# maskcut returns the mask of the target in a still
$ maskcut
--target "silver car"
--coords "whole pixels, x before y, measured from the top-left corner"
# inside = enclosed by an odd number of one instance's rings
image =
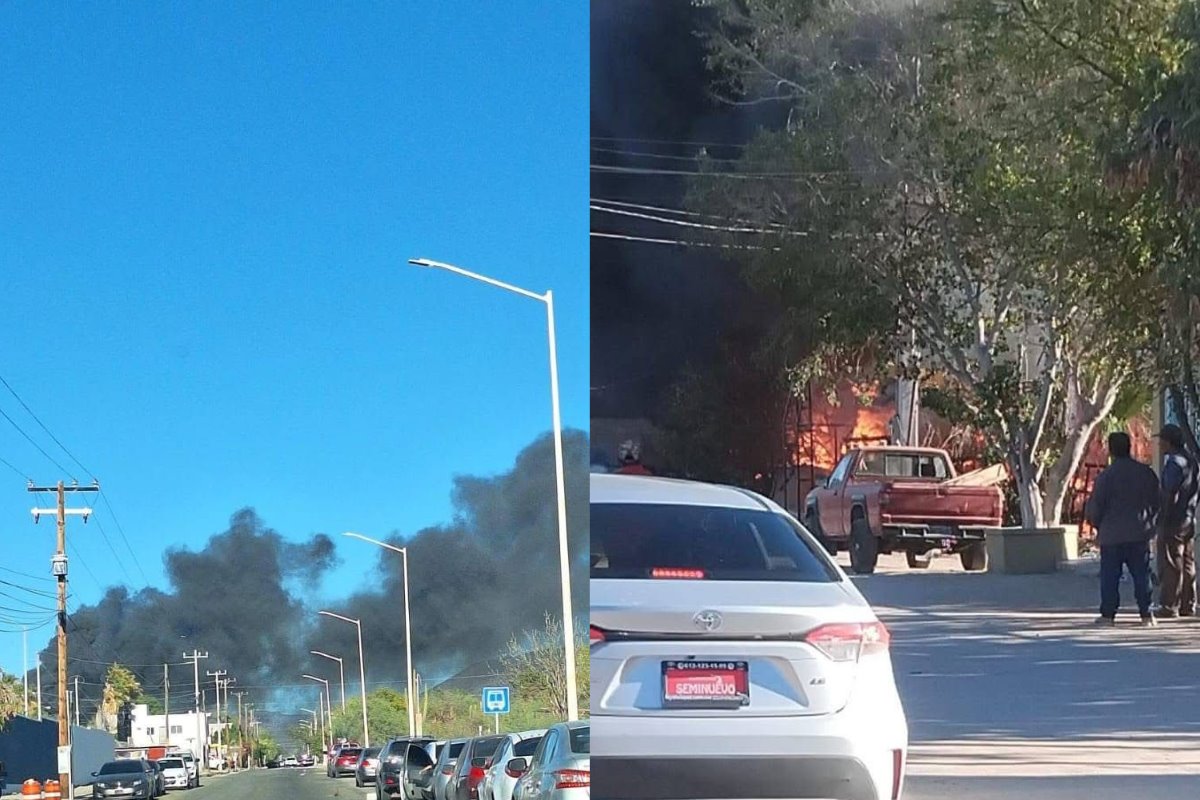
[[[531,758],[518,757],[509,760],[506,765],[512,772],[520,775],[513,793],[513,800],[590,800],[590,725],[586,720],[553,725],[543,737]]]
[[[450,741],[442,748],[435,766],[435,772],[432,786],[433,800],[449,800],[448,793],[448,787],[453,779],[458,758],[468,739],[456,739]]]
[[[487,770],[478,787],[478,800],[512,800],[513,792],[520,775],[507,767],[508,763],[512,758],[522,757],[531,758],[547,730],[542,729],[508,734],[498,747],[491,766]]]

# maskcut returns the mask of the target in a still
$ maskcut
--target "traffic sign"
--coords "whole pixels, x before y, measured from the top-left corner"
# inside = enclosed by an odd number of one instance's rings
[[[495,714],[506,714],[510,712],[510,687],[483,687],[482,692],[482,709],[484,713]]]

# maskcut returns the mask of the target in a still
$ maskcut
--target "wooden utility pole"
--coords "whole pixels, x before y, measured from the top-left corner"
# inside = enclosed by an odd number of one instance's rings
[[[207,675],[215,678],[216,690],[216,716],[217,750],[219,760],[223,758],[223,754],[221,728],[221,706],[220,697],[221,677],[227,675],[227,671],[217,671],[206,671]]]
[[[165,735],[165,745],[170,747],[170,721],[169,698],[169,691],[170,687],[169,680],[169,665],[164,662],[164,684],[163,691],[164,695]]]
[[[201,722],[201,692],[198,666],[199,660],[208,658],[208,652],[202,653],[194,649],[191,654],[183,654],[184,659],[193,660],[194,672],[194,710],[197,728],[196,733],[196,746],[200,752],[196,754],[205,771],[207,770],[208,758],[208,746],[207,738],[203,733],[207,727]]]
[[[57,522],[56,552],[52,560],[52,574],[57,578],[57,646],[58,668],[58,743],[61,748],[70,745],[70,720],[68,707],[67,642],[66,622],[67,618],[66,598],[67,592],[66,519],[68,515],[83,517],[85,524],[91,513],[91,508],[67,509],[65,499],[67,492],[99,492],[99,482],[90,486],[66,485],[60,480],[55,487],[39,487],[30,482],[27,490],[35,493],[55,491],[58,501],[55,509],[32,508],[35,525],[42,515],[54,514]],[[59,777],[60,784],[70,786],[70,773],[61,773]]]

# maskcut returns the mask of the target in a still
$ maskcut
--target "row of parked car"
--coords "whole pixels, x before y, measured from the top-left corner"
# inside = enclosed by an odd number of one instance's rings
[[[394,737],[377,749],[346,745],[334,752],[328,763],[327,774],[333,778],[353,776],[358,787],[375,786],[376,800],[587,800],[590,795],[590,724],[585,722],[560,723],[547,729],[439,741],[429,737]]]
[[[92,773],[92,789],[94,798],[120,797],[147,800],[163,796],[169,789],[189,789],[200,787],[199,765],[192,753],[186,752],[156,760],[140,759],[121,759],[107,762],[97,771]]]

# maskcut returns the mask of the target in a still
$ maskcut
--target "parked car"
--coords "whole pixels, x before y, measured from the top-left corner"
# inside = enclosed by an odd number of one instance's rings
[[[407,800],[432,800],[434,773],[439,748],[444,748],[445,743],[416,741],[409,744],[406,752],[404,772],[401,777],[402,789],[401,796]]]
[[[478,787],[486,772],[490,768],[493,757],[504,738],[501,734],[471,738],[461,751],[451,784],[447,791],[448,800],[479,800]]]
[[[151,800],[159,795],[157,784],[156,774],[144,759],[123,759],[107,762],[97,771],[92,773],[93,798],[123,797],[144,800]]]
[[[510,760],[517,757],[532,757],[546,731],[545,729],[506,734],[493,756],[491,765],[480,782],[478,790],[479,800],[512,800],[513,791],[520,775],[507,770],[507,765]]]
[[[156,796],[160,797],[166,795],[166,780],[162,769],[157,761],[149,760],[144,760],[148,769],[153,775],[156,788]]]
[[[191,778],[185,763],[182,758],[174,757],[159,759],[156,763],[163,777],[164,789],[191,789]]]
[[[363,749],[359,747],[341,747],[337,752],[335,757],[331,759],[328,770],[331,777],[337,778],[354,775]]]
[[[310,753],[306,753],[299,756],[297,760],[298,766],[307,768],[314,767],[316,762],[315,756]]]
[[[803,787],[801,797],[900,796],[907,745],[907,726],[890,661],[890,635],[864,598],[814,537],[774,502],[743,489],[644,477],[591,475],[591,723],[598,735],[598,797],[692,796],[738,798],[778,797],[784,789]],[[551,781],[532,776],[519,800],[536,800]]]
[[[426,800],[448,800],[447,789],[453,778],[458,757],[466,743],[467,739],[456,739],[447,742],[440,752],[435,767],[430,796]]]
[[[267,760],[265,766],[269,769],[276,769],[282,767],[283,757],[277,755]]]
[[[823,486],[815,487],[805,500],[805,525],[833,555],[842,548],[849,551],[853,571],[862,574],[873,573],[880,553],[904,552],[910,568],[928,568],[933,551],[958,554],[964,569],[975,572],[987,568],[985,529],[1001,526],[1004,517],[1002,489],[985,481],[973,483],[970,475],[958,476],[947,452],[937,449],[897,447],[866,447],[846,453]]]
[[[283,766],[293,768],[298,766],[298,759],[294,756],[286,756],[283,761]]]
[[[183,760],[188,771],[191,788],[197,788],[200,786],[200,776],[199,763],[194,754],[190,751],[183,751],[177,755]]]
[[[356,786],[361,788],[375,781],[378,768],[380,748],[367,748],[362,751],[357,764],[355,774]]]
[[[506,766],[511,772],[520,776],[513,794],[514,800],[590,800],[590,723],[576,721],[552,726],[541,740],[532,756],[512,758]]]
[[[408,767],[409,755],[409,745],[413,744],[428,754],[436,747],[437,741],[430,737],[397,737],[387,741],[380,751],[375,785],[377,800],[402,797],[406,800],[413,800],[402,794],[404,790],[402,782]]]

